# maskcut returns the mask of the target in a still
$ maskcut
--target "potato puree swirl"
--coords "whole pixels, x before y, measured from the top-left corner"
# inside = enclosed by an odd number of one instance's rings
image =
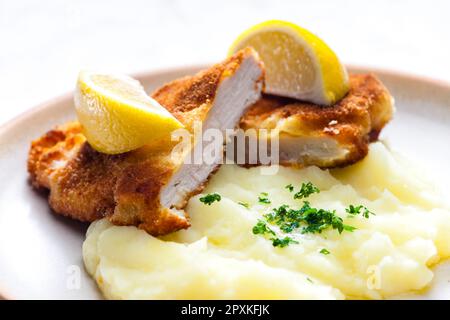
[[[418,178],[412,169],[394,155],[381,143],[371,145],[368,157],[355,165],[342,169],[324,170],[314,167],[300,169],[281,167],[276,175],[268,176],[261,175],[259,168],[247,169],[232,165],[224,165],[209,183],[204,193],[218,192],[222,199],[209,206],[198,201],[201,195],[191,198],[187,208],[191,218],[191,228],[158,239],[134,227],[117,227],[103,219],[90,225],[83,247],[85,265],[106,298],[127,299],[329,299],[358,298],[381,299],[427,289],[433,277],[432,266],[450,256],[450,208],[432,186]],[[303,201],[294,199],[285,186],[291,183],[297,187],[308,180],[320,188],[320,193],[311,195],[308,201],[316,207],[335,210],[345,223],[356,227],[356,231],[339,233],[335,230],[328,230],[320,234],[298,234],[299,244],[292,244],[283,248],[273,247],[271,241],[252,233],[252,228],[260,217],[272,208],[287,204],[292,207],[300,207]],[[350,204],[362,204],[377,214],[367,219],[347,216],[344,209]],[[258,194],[267,192],[271,201],[269,205],[258,204]],[[249,208],[242,206],[239,202],[249,203]],[[324,248],[331,253],[325,254],[319,252]]]

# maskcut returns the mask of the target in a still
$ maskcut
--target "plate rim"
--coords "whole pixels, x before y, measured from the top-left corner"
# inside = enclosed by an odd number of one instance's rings
[[[345,64],[350,73],[353,71],[362,72],[373,73],[376,75],[383,75],[391,77],[400,78],[407,81],[419,82],[450,92],[450,81],[417,74],[380,67],[373,67],[354,64]],[[10,119],[0,125],[0,142],[6,133],[22,123],[30,120],[36,114],[41,112],[50,106],[64,102],[73,96],[73,91],[69,91],[46,100],[22,112]],[[172,67],[156,69],[132,73],[131,76],[138,79],[153,77],[158,77],[172,73],[179,73],[204,69],[213,64],[194,64],[192,65],[181,65]],[[13,297],[5,292],[2,288],[0,283],[0,300],[20,300],[20,297]]]

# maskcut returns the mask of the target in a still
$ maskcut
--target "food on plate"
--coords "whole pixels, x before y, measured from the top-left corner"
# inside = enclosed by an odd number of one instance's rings
[[[344,298],[340,292],[327,285],[312,282],[307,276],[299,272],[270,266],[257,260],[227,257],[218,251],[210,250],[208,240],[204,238],[189,244],[163,241],[133,227],[115,227],[106,218],[95,222],[90,226],[83,247],[86,269],[95,279],[105,297],[109,299],[329,299]]]
[[[345,68],[340,62],[337,56],[327,45],[324,41],[307,30],[292,23],[278,20],[270,20],[254,26],[241,34],[232,45],[230,49],[230,54],[249,46],[254,48],[260,55],[265,64],[266,72],[266,83],[265,92],[270,94],[288,97],[311,102],[322,105],[330,105],[335,103],[347,94],[349,86],[347,73]]]
[[[159,139],[168,135],[174,130],[184,126],[176,118],[156,101],[148,96],[139,82],[127,76],[122,75],[83,71],[79,75],[74,96],[75,109],[79,120],[83,128],[83,133],[93,148],[100,152],[110,154],[118,154],[139,148],[153,140]]]
[[[154,235],[164,234],[189,227],[189,222],[184,209],[189,197],[202,190],[211,173],[217,169],[221,155],[217,154],[212,164],[185,164],[184,160],[202,144],[197,143],[193,150],[181,150],[176,155],[171,152],[176,143],[168,136],[132,151],[116,155],[110,155],[94,150],[81,132],[81,126],[75,122],[55,129],[33,142],[30,151],[28,165],[32,183],[36,187],[50,189],[49,204],[56,213],[84,221],[93,221],[107,216],[115,225],[136,225]],[[172,82],[157,90],[153,98],[166,108],[189,130],[193,130],[194,121],[201,121],[205,130],[211,127],[222,130],[234,128],[249,105],[255,102],[260,96],[263,79],[263,68],[257,54],[253,49],[248,48],[240,51],[225,61],[193,76]]]
[[[190,225],[181,210],[193,191],[199,191],[214,166],[203,164],[182,165],[175,175],[168,179],[175,165],[171,158],[173,143],[165,140],[124,154],[110,155],[98,152],[87,143],[79,123],[73,122],[53,129],[33,143],[30,152],[28,166],[34,187],[50,189],[49,203],[55,212],[82,221],[93,221],[109,215],[113,223],[124,225],[139,225],[152,234],[163,234]],[[372,75],[352,75],[350,79],[351,89],[346,97],[333,106],[325,107],[274,96],[265,96],[253,105],[241,119],[240,126],[244,129],[277,129],[280,133],[280,164],[315,165],[325,168],[346,165],[359,160],[366,155],[369,141],[374,141],[385,124],[390,120],[393,110],[392,99],[382,84]],[[208,106],[202,99],[209,99],[215,87],[210,78],[218,77],[222,69],[212,68],[215,72],[207,72],[195,77],[176,80],[155,91],[152,97],[171,112],[187,128],[192,131],[194,121],[203,118],[198,113]],[[246,89],[257,100],[260,83],[258,79],[255,90],[243,88],[239,82],[237,95],[245,95]],[[176,209],[166,211],[164,215],[152,215],[153,207],[157,205],[161,199],[163,207]],[[228,108],[216,107],[217,113],[211,119],[226,119],[221,112],[228,113]],[[205,121],[204,129],[218,124]],[[244,62],[242,68],[250,68]],[[241,99],[234,96],[226,94],[234,99]],[[234,62],[228,65],[233,68]],[[255,59],[252,54],[249,59]],[[165,174],[165,178],[158,176]]]
[[[371,145],[368,157],[354,165],[329,171],[313,166],[301,169],[283,166],[274,177],[261,175],[257,167],[248,169],[233,165],[222,166],[209,182],[203,193],[190,199],[187,209],[191,217],[191,227],[160,238],[153,237],[134,227],[117,227],[104,220],[92,223],[83,246],[83,257],[87,268],[106,298],[167,299],[330,299],[354,298],[375,299],[397,297],[403,294],[426,290],[433,278],[433,265],[450,256],[450,208],[429,184],[417,176],[414,168],[378,142]],[[260,220],[266,221],[274,211],[284,205],[296,209],[303,208],[305,200],[313,207],[332,213],[341,218],[347,229],[340,232],[330,227],[317,231],[304,232],[305,223],[291,231],[278,229],[279,224],[267,222],[267,226],[276,231],[276,237],[282,239],[289,237],[296,242],[283,246],[275,245],[269,236],[257,233],[253,230]]]
[[[50,190],[49,203],[55,213],[91,223],[83,247],[83,258],[87,270],[107,298],[120,299],[381,299],[419,292],[428,288],[433,277],[432,267],[450,256],[450,206],[432,186],[418,177],[413,168],[377,140],[381,131],[394,115],[393,98],[378,78],[371,74],[348,74],[334,52],[321,40],[306,30],[284,21],[268,21],[246,31],[233,43],[228,59],[200,73],[165,84],[148,97],[138,82],[128,77],[96,73],[81,73],[74,99],[79,121],[59,126],[33,142],[29,153],[28,168],[33,186]],[[270,142],[278,141],[270,152],[278,152],[279,162],[263,163],[271,174],[266,175],[248,162],[221,166],[224,153],[233,159],[227,128],[251,133],[262,141],[262,133],[269,132]],[[204,155],[212,140],[205,137],[210,128],[223,134],[211,159],[195,159],[197,154]],[[176,128],[186,129],[190,145],[179,148]],[[240,152],[249,158],[253,149],[246,145]]]
[[[240,127],[244,129],[270,129],[277,133],[276,137],[279,141],[279,162],[284,165],[315,165],[321,167],[331,167],[342,166],[357,162],[367,155],[369,142],[376,141],[383,127],[391,120],[394,110],[393,99],[386,88],[377,77],[371,74],[351,74],[350,79],[350,89],[347,95],[335,104],[327,107],[280,97],[266,95],[252,106],[241,120]]]

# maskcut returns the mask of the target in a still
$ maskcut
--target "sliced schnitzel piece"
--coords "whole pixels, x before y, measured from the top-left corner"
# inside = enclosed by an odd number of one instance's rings
[[[367,155],[369,142],[377,140],[380,132],[383,128],[392,118],[394,111],[393,99],[382,83],[373,74],[352,74],[350,78],[350,90],[344,98],[332,106],[321,106],[310,103],[266,95],[252,106],[241,120],[240,127],[245,130],[250,129],[272,129],[279,134],[279,160],[282,165],[297,165],[301,166],[314,165],[325,168],[349,165],[362,159]]]
[[[229,63],[228,68],[222,72],[222,76],[229,77],[233,74],[233,78],[225,80],[220,88],[214,88],[214,78],[202,78],[195,82],[185,79],[176,80],[154,92],[151,96],[165,107],[179,120],[192,131],[194,130],[194,120],[201,120],[203,133],[212,128],[220,130],[225,138],[225,129],[233,129],[237,127],[240,119],[247,109],[260,98],[264,78],[263,67],[255,51],[250,48],[244,49],[249,58]],[[161,194],[161,204],[166,207],[182,209],[192,194],[200,192],[210,173],[218,167],[223,159],[223,147],[226,141],[221,141],[221,151],[215,154],[215,158],[209,160],[210,163],[201,162],[181,166],[164,187]],[[212,143],[206,139],[201,139],[201,143],[197,143],[194,148],[187,157],[192,160],[193,154],[201,154],[206,147]],[[206,118],[201,108],[207,107],[213,98],[216,106],[210,110]]]
[[[83,221],[93,221],[107,216],[112,223],[119,225],[135,225],[154,235],[166,234],[189,226],[188,216],[183,209],[189,197],[201,191],[208,178],[219,166],[222,156],[221,152],[217,153],[210,164],[188,164],[183,162],[203,148],[203,142],[194,144],[194,147],[187,150],[172,152],[177,142],[167,138],[130,152],[116,155],[108,155],[95,151],[82,135],[80,123],[74,122],[54,129],[32,143],[28,161],[28,167],[33,187],[50,189],[49,204],[56,213]],[[222,130],[235,128],[246,109],[260,98],[263,81],[263,66],[254,49],[247,48],[240,51],[223,62],[193,76],[180,79],[165,85],[153,94],[153,98],[166,108],[192,132],[197,121],[202,122],[203,130],[214,128]]]

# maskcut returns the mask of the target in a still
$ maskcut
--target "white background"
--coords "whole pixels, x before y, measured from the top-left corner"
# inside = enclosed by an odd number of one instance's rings
[[[229,0],[216,1],[196,0],[185,1],[177,0],[76,1],[44,0],[34,1],[0,0],[0,124],[43,101],[73,89],[78,70],[85,68],[98,69],[129,73],[185,65],[214,62],[223,58],[232,40],[243,30],[253,24],[269,19],[283,19],[295,22],[322,37],[335,51],[345,63],[381,67],[436,78],[450,82],[450,1],[441,0],[413,1],[355,1],[337,0],[333,1]]]

